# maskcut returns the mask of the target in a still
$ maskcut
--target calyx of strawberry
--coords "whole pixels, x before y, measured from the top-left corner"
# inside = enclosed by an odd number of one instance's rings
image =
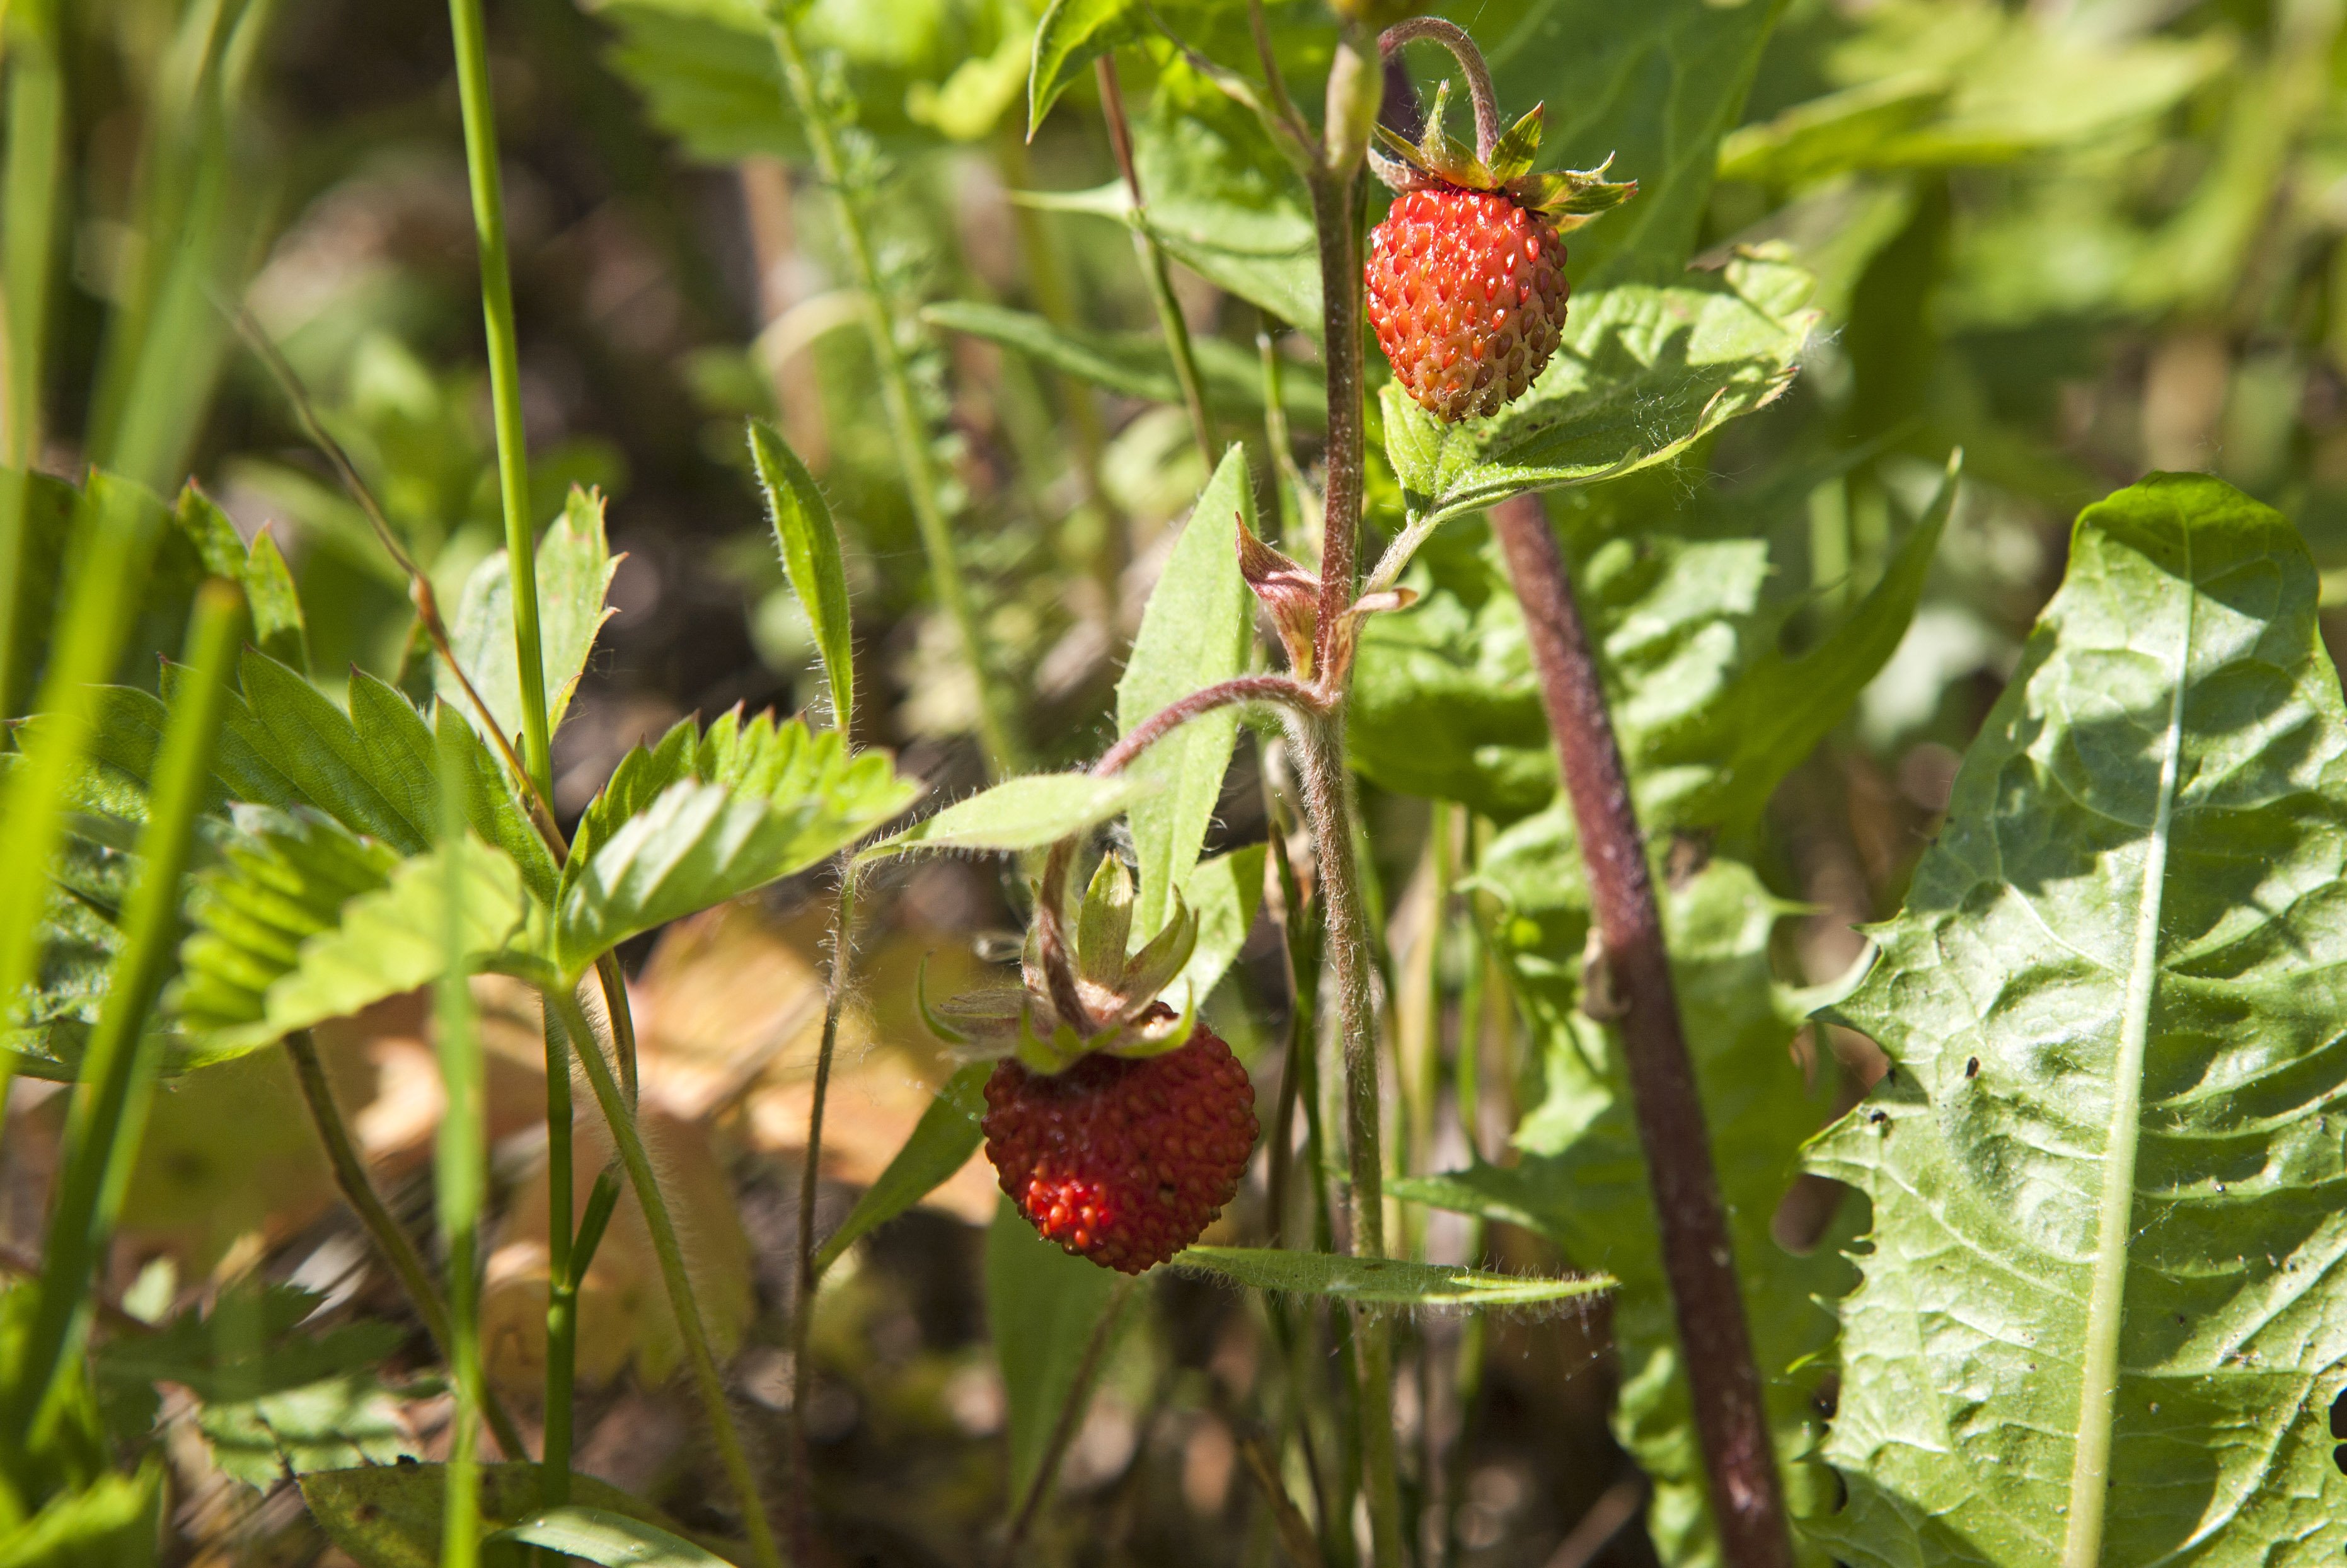
[[[1134,898],[1133,879],[1121,860],[1105,856],[1083,894],[1064,952],[1051,952],[1041,918],[1030,926],[1021,960],[1022,983],[965,992],[932,1008],[924,993],[916,997],[922,1017],[931,1031],[967,1059],[1015,1058],[1031,1071],[1056,1074],[1095,1051],[1136,1059],[1162,1054],[1185,1044],[1195,1024],[1194,999],[1185,995],[1179,1011],[1161,998],[1192,958],[1199,929],[1198,917],[1175,894],[1174,916],[1140,950],[1128,953]],[[1070,929],[1063,915],[1056,927]]]
[[[1536,105],[1494,140],[1472,149],[1449,135],[1444,125],[1450,92],[1449,81],[1439,84],[1419,139],[1415,143],[1380,124],[1376,136],[1389,156],[1373,154],[1371,163],[1381,179],[1397,192],[1439,186],[1501,193],[1520,206],[1541,214],[1561,231],[1570,230],[1629,200],[1636,192],[1636,181],[1610,181],[1604,178],[1613,157],[1594,169],[1532,172],[1544,124],[1544,105]],[[1479,122],[1496,124],[1496,115],[1478,114]]]

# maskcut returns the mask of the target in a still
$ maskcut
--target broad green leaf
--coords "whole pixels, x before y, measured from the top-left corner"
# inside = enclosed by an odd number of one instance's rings
[[[440,1568],[446,1467],[437,1463],[399,1463],[315,1471],[298,1478],[302,1497],[315,1522],[333,1544],[363,1568]],[[540,1471],[535,1463],[509,1462],[478,1466],[481,1521],[491,1532],[518,1523],[538,1512]],[[634,1519],[673,1534],[676,1525],[651,1507],[592,1475],[578,1471],[571,1479],[573,1505]]]
[[[351,1014],[379,999],[417,988],[441,974],[447,893],[437,852],[405,858],[310,812],[272,813],[240,808],[244,832],[219,866],[199,876],[188,907],[194,928],[180,949],[182,973],[171,1003],[188,1040],[188,1065],[225,1060],[273,1042],[291,1030]],[[475,838],[463,857],[465,939],[477,962],[510,958],[529,907],[518,871],[504,854]]]
[[[165,1469],[159,1458],[149,1456],[133,1473],[102,1472],[84,1487],[51,1497],[38,1512],[12,1529],[0,1530],[0,1568],[140,1568],[156,1561]]]
[[[835,728],[844,734],[853,734],[855,692],[852,614],[837,533],[821,489],[777,430],[763,421],[752,420],[748,427],[752,459],[764,494],[785,572],[812,628],[825,667]]]
[[[1055,101],[1101,54],[1149,35],[1145,15],[1133,0],[1053,0],[1036,29],[1028,81],[1029,121],[1027,134],[1030,140]]]
[[[1146,794],[1153,785],[1131,776],[1100,778],[1085,774],[1052,774],[1015,778],[957,803],[912,826],[865,848],[859,860],[920,850],[1016,853],[1046,848],[1060,839],[1104,823]]]
[[[1199,921],[1196,941],[1188,962],[1165,990],[1177,1007],[1184,993],[1202,1003],[1237,958],[1253,926],[1263,896],[1266,846],[1258,843],[1198,863],[1183,886],[1184,902]]]
[[[1042,317],[983,302],[947,300],[923,308],[923,320],[946,330],[979,337],[1119,394],[1178,407],[1184,398],[1162,333],[1110,332],[1055,326]],[[1203,334],[1194,338],[1192,347],[1209,408],[1228,417],[1260,417],[1266,404],[1260,357],[1225,339]],[[1316,428],[1326,424],[1326,391],[1316,377],[1296,374],[1282,378],[1282,402],[1292,421]]]
[[[1416,405],[1392,383],[1381,394],[1387,454],[1403,490],[1411,525],[1422,528],[1519,493],[1607,479],[1662,462],[1727,422],[1772,402],[1789,384],[1817,317],[1803,306],[1811,282],[1778,246],[1740,254],[1718,274],[1697,273],[1668,285],[1625,284],[1574,298],[1558,352],[1525,395],[1491,418],[1447,425]]]
[[[617,565],[606,543],[601,495],[573,488],[562,513],[537,542],[535,560],[544,688],[549,731],[559,727],[609,610],[605,598]],[[523,733],[522,699],[516,658],[510,562],[501,550],[482,561],[467,581],[450,633],[452,651],[508,742]],[[436,690],[443,701],[456,706],[477,727],[479,721],[452,673],[435,661]]]
[[[1874,1204],[1859,1286],[1842,1304],[1844,1380],[1825,1456],[1847,1487],[1848,1506],[1810,1526],[1835,1556],[1857,1568],[1914,1562],[2317,1563],[2347,1552],[2347,1478],[2333,1462],[2324,1414],[2347,1383],[2347,1305],[2329,1283],[2341,1266],[2347,1161],[2331,1118],[2347,1109],[2346,1007],[2347,712],[2317,623],[2317,577],[2289,521],[2215,479],[2162,474],[2085,510],[2073,530],[2067,575],[1958,773],[1946,825],[1918,867],[1901,917],[1879,929],[1875,968],[1834,1015],[1881,1042],[1893,1067],[1866,1102],[1817,1143],[1814,1167],[1862,1188]]]
[[[1286,1250],[1193,1245],[1175,1255],[1170,1266],[1180,1270],[1212,1275],[1250,1288],[1282,1294],[1318,1296],[1359,1305],[1397,1307],[1511,1307],[1591,1296],[1611,1290],[1615,1283],[1605,1276],[1515,1276],[1467,1267]]]
[[[981,1142],[979,1121],[984,1112],[983,1086],[994,1065],[989,1062],[974,1062],[959,1068],[946,1082],[900,1149],[836,1229],[816,1249],[813,1266],[820,1276],[859,1238],[917,1204],[966,1164]]]
[[[881,752],[853,753],[839,731],[810,733],[803,719],[777,724],[768,713],[743,724],[737,709],[696,736],[689,721],[674,729],[657,750],[630,752],[582,820],[561,878],[551,955],[564,973],[578,973],[621,940],[805,869],[899,815],[917,792]]]
[[[1183,96],[1162,85],[1151,112],[1133,126],[1136,166],[1148,198],[1147,226],[1166,252],[1210,282],[1263,308],[1317,341],[1322,330],[1317,232],[1300,181],[1270,148],[1252,115],[1220,98],[1214,88],[1194,87]],[[1185,72],[1175,67],[1167,77],[1178,87]]]
[[[148,1389],[159,1381],[180,1385],[205,1404],[247,1401],[375,1365],[401,1348],[407,1331],[388,1323],[357,1322],[307,1333],[301,1326],[324,1304],[323,1296],[291,1286],[243,1283],[229,1287],[206,1309],[189,1308],[150,1334],[111,1336],[92,1352],[93,1373],[101,1389]]]
[[[1237,529],[1255,532],[1252,486],[1244,447],[1234,444],[1204,488],[1150,596],[1118,690],[1118,729],[1126,734],[1184,696],[1245,672],[1254,641],[1253,597],[1239,569]],[[1235,748],[1239,710],[1227,706],[1195,718],[1156,743],[1128,764],[1127,775],[1157,787],[1128,808],[1140,879],[1131,933],[1136,944],[1154,937],[1174,912],[1174,896],[1194,866]]]
[[[1544,100],[1548,113],[1541,161],[1544,167],[1588,168],[1614,154],[1616,175],[1641,182],[1635,200],[1572,235],[1575,289],[1674,281],[1694,251],[1708,200],[1718,142],[1737,122],[1760,56],[1787,0],[1653,0],[1630,7],[1610,0],[1503,0],[1469,20],[1486,48],[1501,105],[1515,113]]]
[[[1794,616],[1816,610],[1788,589],[1761,529],[1769,509],[1675,498],[1667,474],[1566,530],[1576,594],[1596,641],[1642,821],[1650,833],[1717,829],[1734,835],[1752,825],[1778,783],[1850,709],[1909,627],[1955,495],[1954,465],[1930,508],[1898,541],[1881,578],[1843,616],[1821,628],[1797,654],[1784,651]],[[1354,764],[1385,787],[1460,801],[1505,820],[1542,808],[1554,794],[1555,764],[1517,604],[1481,522],[1455,524],[1431,539],[1406,580],[1421,593],[1410,610],[1373,618],[1364,630],[1350,728]],[[1635,535],[1616,533],[1615,518],[1637,520]],[[1797,497],[1808,487],[1799,475],[1787,489]]]
[[[728,1568],[724,1559],[661,1527],[603,1509],[574,1504],[541,1511],[494,1534],[491,1539],[545,1548],[578,1560],[615,1568]]]
[[[1006,1198],[999,1204],[987,1237],[985,1265],[987,1315],[1003,1381],[1009,1436],[1009,1496],[1022,1497],[1038,1471],[1052,1430],[1068,1400],[1077,1395],[1076,1381],[1087,1348],[1114,1303],[1118,1274],[1063,1250],[1041,1237]]]
[[[1718,1564],[1687,1392],[1619,1035],[1579,1010],[1582,960],[1590,923],[1579,854],[1561,809],[1521,823],[1493,842],[1478,878],[1501,903],[1494,934],[1535,1034],[1539,1061],[1515,1141],[1522,1157],[1511,1167],[1483,1166],[1396,1186],[1395,1194],[1529,1227],[1553,1239],[1573,1265],[1614,1275],[1614,1337],[1623,1368],[1615,1432],[1655,1485],[1648,1521],[1663,1562],[1699,1568]],[[1829,1083],[1811,1091],[1788,1050],[1802,1009],[1770,974],[1770,934],[1794,907],[1768,895],[1747,866],[1719,859],[1676,887],[1658,883],[1677,997],[1711,1134],[1712,1152],[1780,1463],[1788,1467],[1813,1444],[1822,1367],[1802,1365],[1829,1349],[1834,1321],[1816,1299],[1844,1288],[1850,1273],[1832,1245],[1797,1258],[1772,1239],[1770,1220],[1797,1173],[1801,1143],[1829,1113]],[[1822,1507],[1803,1472],[1788,1469],[1785,1480],[1797,1511]]]
[[[226,1474],[264,1492],[287,1477],[364,1464],[383,1465],[420,1459],[423,1453],[404,1420],[403,1399],[365,1371],[351,1371],[243,1400],[203,1404],[196,1419],[216,1465]]]

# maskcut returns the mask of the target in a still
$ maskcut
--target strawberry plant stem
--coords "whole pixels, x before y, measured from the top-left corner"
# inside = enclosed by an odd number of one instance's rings
[[[855,922],[856,870],[852,859],[843,859],[830,938],[831,952],[824,1020],[811,1100],[798,1200],[795,1286],[792,1325],[792,1402],[790,1409],[791,1450],[795,1481],[792,1517],[794,1562],[804,1564],[816,1563],[812,1468],[805,1416],[812,1379],[809,1352],[815,1298],[818,1285],[815,1240],[815,1202],[828,1085],[846,997]]]
[[[1168,348],[1202,462],[1211,475],[1217,458],[1214,428],[1206,405],[1187,325],[1174,294],[1163,250],[1148,224],[1146,200],[1140,180],[1120,82],[1112,51],[1101,54],[1094,62],[1096,77],[1112,147],[1131,202],[1128,222],[1132,228],[1136,253]]]
[[[835,132],[785,9],[777,0],[767,7],[770,37],[784,78],[793,110],[809,141],[820,179],[834,195],[840,234],[862,302],[868,339],[879,375],[883,402],[935,591],[957,636],[963,662],[977,691],[977,729],[992,777],[999,779],[1020,770],[1025,755],[985,655],[985,644],[938,497],[928,432],[919,415],[903,354],[899,350],[863,211],[850,192]]]
[[[1793,1560],[1771,1440],[1700,1099],[1679,1016],[1645,846],[1597,670],[1554,535],[1540,499],[1526,494],[1492,507],[1492,524],[1523,612],[1532,657],[1580,840],[1602,956],[1623,1009],[1620,1030],[1717,1528],[1730,1568],[1788,1568]]]
[[[408,1296],[409,1302],[445,1361],[453,1365],[453,1344],[446,1307],[420,1253],[375,1191],[333,1095],[311,1032],[302,1029],[286,1036],[283,1044],[338,1188]],[[526,1461],[528,1455],[516,1426],[492,1390],[484,1389],[483,1414],[507,1459]]]
[[[661,1191],[638,1126],[576,997],[559,986],[545,993],[566,1030],[579,1045],[576,1053],[614,1139],[650,1231],[662,1278],[719,1458],[739,1502],[752,1557],[759,1568],[781,1568],[783,1561],[702,1322],[672,1217]]]
[[[210,783],[211,760],[245,620],[242,595],[230,583],[213,580],[197,592],[186,648],[187,675],[161,740],[153,775],[149,815],[138,842],[140,870],[122,914],[122,946],[78,1071],[63,1134],[62,1163],[46,1241],[44,1267],[31,1324],[17,1347],[7,1431],[14,1452],[42,1450],[41,1428],[80,1357],[88,1327],[95,1267],[107,1253],[162,1061],[163,1034],[149,1026],[149,1014],[174,965],[179,936],[179,887]]]

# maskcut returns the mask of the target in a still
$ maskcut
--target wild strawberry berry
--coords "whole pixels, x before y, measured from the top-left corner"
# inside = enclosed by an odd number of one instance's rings
[[[1422,406],[1447,422],[1491,415],[1524,393],[1557,349],[1567,311],[1566,248],[1554,225],[1502,192],[1433,185],[1403,192],[1373,233],[1367,272],[1369,313],[1378,342],[1402,387]]]
[[[1137,1275],[1188,1246],[1236,1192],[1256,1136],[1252,1084],[1225,1041],[1201,1026],[1177,1050],[1140,1058],[1090,1052],[1059,1073],[1035,1071],[1013,1059],[999,1062],[986,1085],[985,1147],[1005,1193],[1043,1236],[1099,1265]]]

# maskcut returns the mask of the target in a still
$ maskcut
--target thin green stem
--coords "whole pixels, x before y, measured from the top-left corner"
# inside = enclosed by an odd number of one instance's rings
[[[790,1419],[793,1459],[796,1481],[793,1507],[794,1558],[802,1564],[816,1561],[811,1451],[806,1438],[805,1414],[811,1385],[810,1341],[818,1276],[814,1233],[816,1194],[828,1085],[846,999],[855,920],[856,870],[853,859],[843,859],[830,939],[832,948],[825,1015],[811,1101],[798,1199],[795,1301],[792,1322],[793,1397]]]
[[[655,1176],[635,1121],[575,996],[559,987],[546,994],[548,1003],[559,1011],[564,1030],[579,1044],[576,1053],[611,1132],[646,1220],[667,1292],[719,1457],[740,1503],[752,1555],[760,1568],[780,1568],[783,1561],[759,1492],[755,1475],[733,1416],[694,1295],[673,1220]]]
[[[864,214],[848,189],[839,143],[788,15],[778,0],[770,0],[767,11],[770,36],[796,115],[812,148],[819,176],[835,196],[841,240],[862,300],[869,341],[880,378],[882,399],[935,590],[958,639],[963,663],[976,687],[979,734],[993,777],[1005,777],[1023,766],[1024,751],[986,655],[985,643],[942,507],[927,430],[920,417],[903,354],[898,346]]]
[[[463,895],[468,843],[466,801],[466,759],[458,744],[445,737],[436,747],[442,804],[440,831],[445,893],[442,933],[442,972],[436,987],[436,1048],[446,1105],[436,1140],[435,1178],[436,1211],[447,1263],[449,1288],[450,1369],[456,1401],[444,1492],[442,1568],[474,1568],[478,1561],[481,1510],[477,1457],[485,1382],[479,1340],[478,1225],[486,1202],[486,1071],[469,982]]]
[[[54,5],[19,2],[8,33],[5,216],[5,313],[7,337],[5,459],[8,467],[29,468],[40,452],[49,302],[64,187],[61,178],[66,128],[65,83],[56,53]],[[0,641],[0,660],[5,660],[6,644]]]
[[[1200,457],[1210,474],[1218,458],[1213,422],[1204,402],[1203,385],[1186,322],[1174,294],[1163,252],[1148,223],[1146,199],[1141,184],[1118,75],[1112,52],[1102,54],[1095,60],[1095,73],[1112,147],[1131,201],[1130,221],[1137,254],[1174,368]]]
[[[0,1023],[35,976],[40,918],[50,893],[49,866],[63,832],[68,784],[89,742],[101,685],[113,673],[138,591],[156,550],[162,514],[151,498],[121,481],[93,474],[81,497],[72,528],[77,541],[66,589],[66,604],[54,632],[38,705],[45,721],[25,745],[25,759],[0,787],[0,817],[8,826],[8,855],[0,861]],[[17,1057],[0,1050],[0,1118],[4,1118]]]
[[[335,1099],[309,1030],[286,1035],[283,1043],[339,1190],[400,1284],[446,1364],[454,1366],[453,1340],[446,1307],[421,1254],[375,1190]],[[518,1429],[492,1390],[484,1389],[484,1415],[504,1454],[511,1460],[527,1460],[528,1453]]]
[[[535,568],[526,443],[520,397],[518,346],[494,110],[481,0],[449,0],[480,271],[502,507],[511,581],[518,675],[521,692],[525,762],[540,794],[550,792],[549,734]]]
[[[543,1506],[559,1506],[569,1500],[573,1401],[577,1337],[577,1276],[573,1265],[573,1118],[569,1042],[554,1011],[548,1009],[542,1019],[548,1142],[548,1357],[546,1369],[540,1489]],[[592,1042],[582,1040],[576,1048],[585,1051]]]
[[[211,760],[245,620],[242,594],[232,585],[214,579],[198,590],[186,647],[188,671],[164,732],[152,779],[148,819],[138,839],[140,875],[123,912],[123,945],[83,1059],[65,1131],[63,1165],[46,1237],[46,1261],[32,1326],[22,1346],[7,1430],[24,1447],[38,1447],[38,1433],[80,1358],[77,1350],[87,1332],[94,1269],[110,1241],[161,1063],[163,1033],[153,1026],[153,1006],[177,955],[180,886],[210,782]]]

